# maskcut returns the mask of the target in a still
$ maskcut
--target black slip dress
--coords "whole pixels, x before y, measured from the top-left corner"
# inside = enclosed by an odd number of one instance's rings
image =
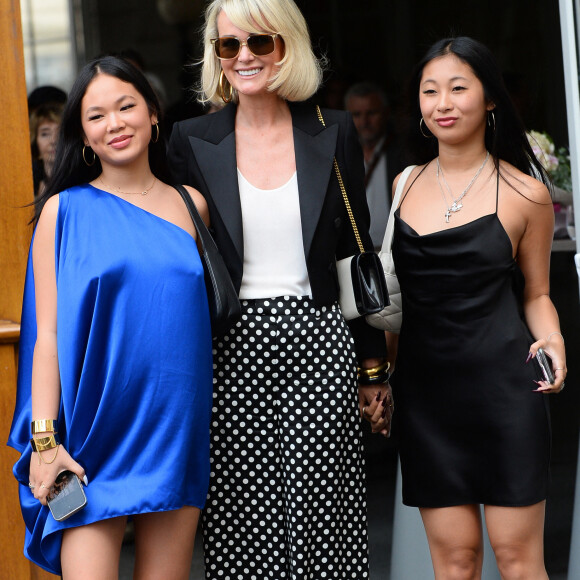
[[[423,507],[442,507],[477,503],[504,506],[532,505],[546,498],[549,475],[550,441],[550,422],[547,396],[533,391],[539,377],[533,362],[525,363],[533,339],[526,325],[522,311],[524,277],[512,255],[512,243],[497,214],[498,195],[496,190],[496,211],[461,226],[421,236],[401,219],[397,209],[392,250],[403,299],[403,318],[396,369],[392,380],[396,405],[394,428],[398,434],[403,478],[403,502],[407,505]]]

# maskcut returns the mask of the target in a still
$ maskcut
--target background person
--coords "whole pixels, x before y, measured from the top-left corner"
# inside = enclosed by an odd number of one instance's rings
[[[23,454],[13,469],[20,484],[20,500],[26,526],[25,555],[38,565],[65,578],[112,579],[118,576],[120,550],[128,516],[135,522],[136,577],[188,579],[197,521],[207,493],[209,473],[209,425],[211,405],[211,334],[203,271],[196,244],[196,233],[181,195],[166,183],[165,145],[159,130],[160,102],[142,74],[124,59],[105,57],[85,65],[73,87],[64,113],[52,177],[36,206],[36,226],[28,267],[22,318],[17,402],[9,443]],[[47,507],[47,496],[59,472],[70,469],[86,483],[87,506],[64,521],[55,521]],[[199,193],[190,188],[191,196],[207,219],[207,207]],[[29,443],[31,428],[36,450]]]
[[[359,416],[363,408],[375,431],[388,431],[391,406],[386,372],[384,335],[359,319],[347,325],[339,309],[335,260],[355,253],[356,243],[332,165],[336,155],[363,243],[370,248],[362,156],[351,117],[342,111],[323,110],[324,128],[312,103],[303,103],[318,90],[322,71],[312,52],[306,22],[293,1],[283,0],[213,0],[207,7],[201,84],[203,101],[230,103],[218,112],[174,125],[168,156],[176,180],[198,187],[207,201],[216,239],[242,300],[243,318],[231,332],[214,344],[214,407],[211,431],[212,479],[203,521],[206,578],[273,579],[369,578],[365,489]],[[360,366],[375,367],[372,386],[357,387],[357,358]]]
[[[483,503],[488,534],[502,578],[547,579],[543,558],[543,529],[549,470],[550,428],[547,394],[562,391],[567,361],[557,314],[549,296],[549,265],[554,219],[546,174],[535,158],[489,49],[473,39],[463,37],[442,40],[433,45],[414,71],[410,88],[412,154],[420,165],[410,174],[396,216],[393,255],[402,293],[404,315],[393,382],[397,398],[396,426],[400,443],[404,504],[420,507],[437,578],[473,579],[481,576],[483,541],[479,505]],[[549,354],[556,379],[553,386],[541,380],[531,361],[540,346]]]
[[[43,85],[32,90],[27,97],[27,102],[29,115],[36,109],[41,106],[48,105],[60,105],[64,106],[67,100],[67,94],[65,91],[58,87],[50,85]]]
[[[393,180],[399,170],[398,147],[394,138],[394,132],[389,122],[390,109],[387,97],[382,88],[371,82],[361,82],[351,86],[345,94],[345,109],[351,113],[363,151],[365,166],[365,184],[368,204],[371,217],[370,232],[375,248],[379,250],[382,244],[391,205],[391,190]]]
[[[51,175],[54,162],[54,158],[58,136],[59,129],[62,117],[63,105],[59,104],[48,104],[46,105],[41,105],[33,110],[30,115],[29,124],[33,170],[33,174],[34,194],[35,198],[42,194],[47,180]]]

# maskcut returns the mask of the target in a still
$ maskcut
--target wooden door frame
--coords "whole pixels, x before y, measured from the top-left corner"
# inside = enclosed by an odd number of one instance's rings
[[[0,0],[0,54],[4,55],[0,73],[0,93],[2,101],[2,116],[0,146],[0,437],[1,441],[0,450],[0,513],[2,517],[0,528],[0,544],[2,551],[0,562],[0,577],[36,580],[45,580],[57,578],[28,561],[23,554],[24,526],[18,500],[18,485],[12,474],[12,466],[18,457],[17,452],[6,446],[15,403],[17,362],[21,306],[26,263],[32,228],[28,225],[32,210],[29,205],[33,198],[33,189],[24,60],[21,25],[20,4],[18,0]]]

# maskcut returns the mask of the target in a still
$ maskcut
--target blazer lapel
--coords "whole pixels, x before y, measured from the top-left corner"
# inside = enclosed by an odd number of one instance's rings
[[[329,125],[325,128],[318,120],[313,105],[309,104],[290,105],[292,114],[294,145],[297,172],[302,229],[305,256],[308,257],[314,235],[322,210],[333,168],[333,161],[338,135],[338,125]],[[240,198],[239,194],[234,132],[236,107],[230,104],[222,111],[212,114],[213,119],[206,132],[202,137],[189,137],[190,145],[197,160],[211,198],[229,234],[241,260],[243,260],[243,233]]]
[[[317,118],[313,105],[292,108],[294,131],[294,142],[298,182],[302,229],[305,256],[308,257],[314,235],[322,210],[333,168],[333,162],[338,134],[338,125],[331,125],[324,128]]]
[[[243,259],[243,234],[241,208],[238,184],[235,139],[234,131],[235,111],[235,106],[228,106],[225,110],[211,115],[215,117],[215,122],[210,125],[205,135],[201,138],[190,136],[189,141],[208,189],[208,193],[220,215],[226,229],[240,258]]]

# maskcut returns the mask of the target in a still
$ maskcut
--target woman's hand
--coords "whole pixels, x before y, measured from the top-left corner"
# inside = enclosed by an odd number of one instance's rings
[[[380,433],[386,437],[390,437],[391,423],[394,407],[391,387],[388,382],[380,385],[359,385],[359,405],[361,417],[370,422],[373,433]]]
[[[562,336],[558,331],[550,334],[547,338],[542,338],[531,345],[527,362],[536,357],[538,349],[542,348],[551,360],[552,371],[554,375],[555,382],[551,384],[545,380],[537,381],[538,387],[534,392],[540,392],[546,394],[553,394],[561,392],[565,386],[564,382],[567,374],[566,359],[565,355],[564,342]]]
[[[59,445],[58,447],[48,450],[40,452],[33,452],[31,456],[30,466],[29,487],[35,498],[39,500],[41,504],[46,505],[47,496],[57,477],[63,471],[68,470],[78,475],[81,480],[87,485],[85,470],[75,461],[72,458],[63,446]],[[56,460],[50,461],[56,454]]]

